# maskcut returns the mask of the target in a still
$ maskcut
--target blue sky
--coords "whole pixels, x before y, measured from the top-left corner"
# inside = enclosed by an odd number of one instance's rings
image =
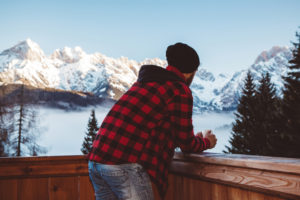
[[[202,65],[212,72],[232,72],[249,67],[263,50],[269,50],[273,45],[286,46],[292,46],[290,41],[295,41],[295,33],[300,25],[300,0],[211,0],[207,1],[151,0],[103,0],[65,1],[61,0],[35,1],[0,0],[0,51],[10,47],[22,40],[29,38],[38,43],[48,56],[57,48],[81,46],[88,53],[99,52],[115,58],[123,56],[140,61],[144,59],[157,57],[165,59],[165,50],[168,45],[178,42],[184,42],[195,48],[199,55]]]

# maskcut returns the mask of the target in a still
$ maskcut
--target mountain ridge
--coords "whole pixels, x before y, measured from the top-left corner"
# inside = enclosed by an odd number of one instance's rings
[[[79,47],[72,48],[68,47],[57,49],[50,55],[46,56],[38,44],[29,39],[27,39],[14,46],[1,52],[0,55],[0,84],[21,84],[30,85],[39,88],[54,88],[68,91],[72,90],[77,91],[90,92],[101,98],[108,98],[116,100],[125,92],[126,92],[137,79],[138,72],[140,67],[145,64],[153,64],[165,67],[167,62],[158,58],[150,59],[146,59],[141,62],[122,57],[116,59],[104,55],[100,53],[88,54]],[[194,98],[194,112],[211,111],[220,111],[235,110],[246,73],[249,70],[253,73],[255,82],[258,82],[261,73],[270,73],[279,93],[283,86],[283,81],[281,76],[287,74],[287,65],[292,56],[291,49],[284,47],[274,46],[270,50],[262,52],[248,69],[238,71],[232,75],[220,74],[216,75],[201,66],[197,72],[191,88]]]

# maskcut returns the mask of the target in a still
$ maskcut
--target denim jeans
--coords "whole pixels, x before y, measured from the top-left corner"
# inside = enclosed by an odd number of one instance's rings
[[[151,182],[149,176],[142,166],[136,163],[123,164],[117,165],[110,165],[102,164],[91,161],[90,160],[88,165],[89,171],[89,175],[93,185],[95,192],[96,200],[114,200],[118,199],[127,200],[154,200]]]

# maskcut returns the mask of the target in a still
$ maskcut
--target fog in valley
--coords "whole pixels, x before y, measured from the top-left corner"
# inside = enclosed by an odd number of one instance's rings
[[[92,109],[95,109],[96,116],[99,126],[109,110],[109,107],[99,107],[93,108],[85,108],[79,111],[66,111],[58,109],[43,108],[39,108],[40,125],[44,130],[38,142],[40,145],[46,147],[48,151],[47,151],[46,155],[78,155],[82,154],[80,150],[87,128],[88,121]],[[225,145],[228,145],[228,141],[230,137],[232,123],[234,120],[234,116],[232,112],[227,113],[215,113],[193,114],[193,121],[195,133],[202,130],[211,129],[216,135],[218,142],[215,148],[207,151],[212,152],[221,153],[225,149]]]

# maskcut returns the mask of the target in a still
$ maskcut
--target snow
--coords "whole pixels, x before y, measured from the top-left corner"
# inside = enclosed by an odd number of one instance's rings
[[[109,90],[109,95],[112,97],[116,96],[115,95],[115,93],[111,90],[110,92]]]
[[[141,62],[134,61],[125,57],[115,58],[108,57],[100,53],[87,54],[78,46],[74,48],[66,47],[62,49],[56,49],[53,54],[49,56],[45,56],[39,45],[35,43],[32,40],[28,39],[4,51],[0,55],[0,80],[6,84],[20,82],[25,82],[37,87],[43,88],[47,87],[66,90],[72,90],[88,92],[92,92],[96,94],[100,97],[108,97],[117,100],[120,96],[119,92],[123,93],[137,80],[138,72],[141,65],[148,64],[152,64],[164,67],[167,65],[167,61],[156,58],[148,59],[148,58]],[[218,110],[231,109],[235,107],[248,70],[239,71],[233,74],[220,74],[216,76],[207,69],[201,66],[197,72],[191,88],[194,96],[195,111],[202,112],[209,110]],[[270,72],[271,80],[275,83],[279,96],[283,85],[283,81],[281,76],[287,74],[287,65],[292,56],[291,49],[287,47],[282,47],[274,46],[270,50],[262,52],[248,69],[253,73],[255,82],[257,83],[262,73]],[[112,92],[117,90],[118,93]]]

